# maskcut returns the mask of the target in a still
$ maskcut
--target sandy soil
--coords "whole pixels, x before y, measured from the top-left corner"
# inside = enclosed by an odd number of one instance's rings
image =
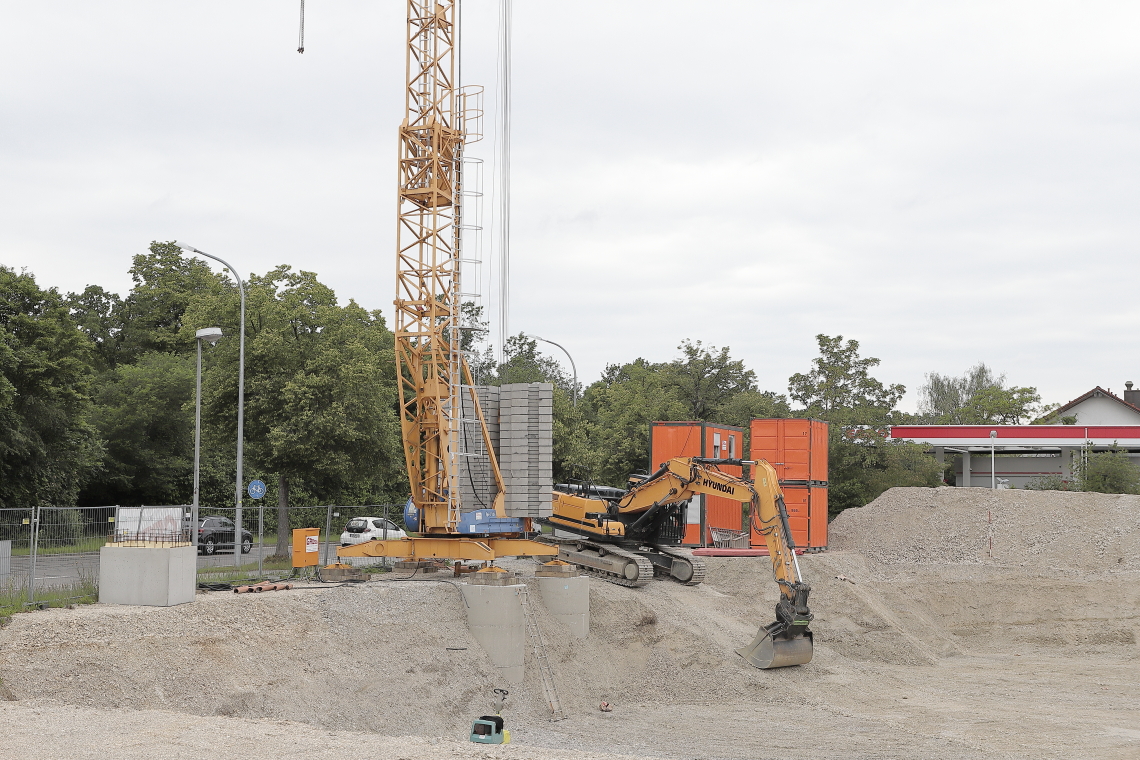
[[[771,619],[776,592],[766,559],[713,560],[706,583],[694,589],[662,581],[636,591],[591,580],[592,636],[580,642],[537,606],[568,721],[547,721],[534,667],[522,686],[496,683],[490,664],[465,627],[462,599],[450,583],[387,582],[259,595],[205,594],[193,605],[162,609],[97,606],[20,615],[0,633],[0,701],[0,737],[0,757],[187,757],[215,744],[269,756],[340,757],[366,743],[370,757],[566,757],[764,758],[808,755],[819,758],[1132,758],[1140,756],[1140,498],[966,489],[895,489],[861,510],[849,510],[832,524],[832,552],[800,558],[812,586],[817,651],[810,665],[773,671],[755,671],[732,652]],[[490,708],[490,691],[498,685],[512,690],[505,714],[515,740],[509,748],[486,748],[463,742],[471,719]],[[597,711],[603,698],[616,706],[612,714]]]

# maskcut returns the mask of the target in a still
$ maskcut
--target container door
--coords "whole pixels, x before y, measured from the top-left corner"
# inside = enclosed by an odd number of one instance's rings
[[[808,546],[820,549],[828,548],[828,488],[816,486],[810,489],[809,524]]]

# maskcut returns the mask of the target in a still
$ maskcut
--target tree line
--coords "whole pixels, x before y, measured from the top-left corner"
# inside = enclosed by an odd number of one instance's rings
[[[132,290],[122,297],[97,285],[67,295],[36,283],[33,274],[0,266],[0,507],[165,504],[189,503],[192,485],[196,329],[221,326],[226,338],[203,349],[201,504],[220,507],[233,505],[238,364],[239,296],[233,281],[169,243],[155,243],[132,260]],[[887,425],[918,422],[996,423],[1029,421],[1049,412],[1034,388],[1010,386],[983,364],[957,376],[927,375],[917,416],[897,409],[906,389],[872,376],[880,360],[862,355],[859,341],[817,335],[818,355],[805,371],[790,375],[786,393],[759,389],[754,372],[726,348],[684,339],[671,362],[651,362],[643,358],[608,365],[599,379],[581,384],[525,334],[510,337],[499,362],[485,343],[480,309],[465,303],[463,340],[478,384],[548,381],[555,385],[553,456],[556,482],[575,477],[621,487],[630,473],[649,469],[649,423],[658,420],[698,420],[743,427],[754,417],[813,417],[830,422],[830,501],[832,512],[866,504],[890,486],[938,486],[946,474],[922,446],[885,440]],[[343,302],[312,273],[281,266],[247,281],[245,475],[266,481],[279,506],[399,503],[408,496],[399,427],[393,335],[380,312]]]

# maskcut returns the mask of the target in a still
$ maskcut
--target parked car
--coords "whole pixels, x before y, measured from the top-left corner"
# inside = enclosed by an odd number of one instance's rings
[[[212,555],[221,549],[233,550],[235,530],[233,521],[223,517],[205,517],[200,520],[198,531],[199,554]],[[241,553],[250,553],[253,544],[251,532],[243,529],[242,534]]]
[[[406,533],[390,520],[379,517],[358,517],[349,520],[340,540],[341,546],[350,546],[372,540],[383,540],[385,536],[389,539],[399,539],[407,537]]]

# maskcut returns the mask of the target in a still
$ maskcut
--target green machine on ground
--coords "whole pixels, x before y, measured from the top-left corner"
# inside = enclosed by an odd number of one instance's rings
[[[500,700],[499,709],[495,715],[485,715],[473,721],[470,737],[470,741],[478,743],[491,744],[510,744],[510,732],[504,726],[504,720],[501,715],[508,693],[505,689],[495,688],[494,693]]]

